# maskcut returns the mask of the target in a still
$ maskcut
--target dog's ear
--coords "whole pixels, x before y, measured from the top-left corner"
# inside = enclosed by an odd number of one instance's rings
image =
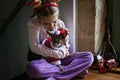
[[[66,37],[68,34],[68,32],[67,29],[64,36]]]

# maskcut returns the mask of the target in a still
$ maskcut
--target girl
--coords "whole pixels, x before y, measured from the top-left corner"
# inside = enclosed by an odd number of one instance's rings
[[[59,50],[55,50],[47,47],[41,44],[40,45],[40,40],[41,41],[47,38],[48,36],[46,32],[46,31],[50,31],[54,33],[57,29],[62,28],[68,30],[65,26],[63,21],[58,18],[59,16],[59,11],[58,7],[57,0],[36,0],[35,4],[36,2],[36,4],[40,3],[39,4],[35,10],[34,16],[28,21],[28,28],[29,44],[30,50],[28,54],[28,59],[29,63],[27,65],[27,73],[29,76],[30,77],[36,79],[42,79],[40,78],[47,80],[69,80],[76,76],[80,77],[78,78],[83,78],[88,74],[88,70],[87,70],[91,65],[93,62],[93,57],[92,53],[87,51],[85,52],[80,52],[70,53],[70,56],[69,53],[68,48],[63,48]],[[58,67],[47,62],[44,58],[45,57],[52,57],[56,58],[61,59],[62,67],[63,69],[64,67],[64,71],[60,71]],[[69,34],[66,38],[66,44],[69,44]]]

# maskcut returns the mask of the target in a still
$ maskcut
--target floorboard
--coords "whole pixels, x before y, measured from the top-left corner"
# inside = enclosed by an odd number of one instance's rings
[[[101,73],[97,70],[90,69],[89,72],[88,76],[86,78],[82,79],[75,78],[71,80],[120,80],[120,74],[118,74],[110,72],[105,73]]]
[[[86,78],[82,79],[76,78],[70,79],[73,80],[120,80],[120,74],[111,72],[104,73],[100,73],[97,69],[89,69],[89,73],[87,77],[86,75]],[[28,74],[24,73],[20,75],[15,77],[16,78],[10,79],[13,80],[32,80],[34,79],[30,79],[27,75]]]

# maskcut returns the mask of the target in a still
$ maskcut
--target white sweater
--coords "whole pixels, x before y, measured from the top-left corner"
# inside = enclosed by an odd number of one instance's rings
[[[35,17],[31,19],[28,21],[28,35],[29,39],[27,40],[29,40],[29,44],[31,51],[37,54],[41,55],[45,57],[50,57],[59,58],[60,59],[65,57],[69,55],[68,48],[62,48],[58,50],[55,50],[47,47],[41,44],[40,45],[40,41],[48,37],[48,36],[44,27],[43,28],[44,25],[38,21],[39,20]],[[67,29],[64,24],[64,22],[59,19],[58,19],[55,24],[56,24],[54,30],[53,31],[57,30],[58,28],[62,28]],[[69,42],[69,36],[67,36],[66,39],[66,43],[68,46]]]

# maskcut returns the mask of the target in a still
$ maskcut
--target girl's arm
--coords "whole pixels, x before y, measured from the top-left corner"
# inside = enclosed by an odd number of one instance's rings
[[[29,21],[28,24],[28,35],[29,39],[28,37],[29,41],[29,44],[31,51],[37,54],[41,55],[45,57],[50,57],[59,58],[63,58],[69,55],[69,54],[66,48],[64,48],[60,50],[54,50],[45,46],[40,44],[39,35],[40,32],[38,31],[40,31],[38,26],[40,26],[37,21],[33,19],[34,20]]]

